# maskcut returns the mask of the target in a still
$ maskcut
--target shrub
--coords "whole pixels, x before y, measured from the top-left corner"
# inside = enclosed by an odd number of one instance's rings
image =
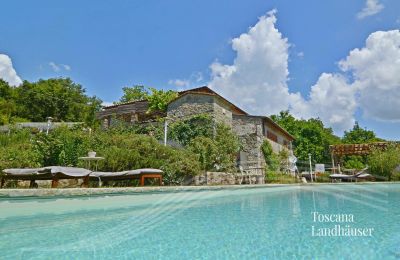
[[[375,149],[368,157],[368,162],[370,169],[370,173],[387,178],[389,181],[393,179],[394,175],[397,179],[397,175],[395,175],[395,171],[396,167],[400,165],[400,146],[393,144],[391,144],[384,150]]]
[[[364,168],[365,166],[365,164],[363,162],[363,158],[360,156],[348,156],[345,161],[344,166],[345,168],[350,169],[355,169],[359,170]]]
[[[237,154],[240,149],[240,144],[238,139],[236,135],[232,133],[230,128],[222,124],[217,124],[215,138],[213,139],[209,137],[200,136],[193,139],[189,146],[189,150],[196,154],[203,170],[228,171],[232,171],[235,169],[235,165]]]
[[[91,134],[83,129],[70,129],[62,127],[52,131],[47,135],[43,133],[39,133],[33,136],[27,131],[22,131],[14,132],[9,135],[5,134],[0,134],[0,170],[7,168],[38,167],[54,165],[71,166],[83,166],[83,162],[77,157],[86,156],[88,151],[95,150],[99,156],[104,156],[105,160],[99,162],[98,171],[120,171],[141,168],[158,168],[164,170],[164,183],[173,185],[180,184],[187,175],[197,175],[200,171],[200,165],[195,154],[186,149],[177,149],[162,145],[153,137],[126,132],[93,132]]]
[[[30,131],[26,130],[14,130],[9,133],[4,133],[0,134],[0,171],[7,168],[40,167],[39,155],[33,150],[33,146],[31,140],[31,135]]]
[[[286,184],[295,183],[299,181],[294,177],[290,175],[284,174],[284,173],[270,170],[266,172],[265,179],[267,183],[273,183]]]
[[[271,145],[268,140],[264,140],[262,145],[261,148],[261,149],[263,153],[266,164],[266,170],[269,171],[279,171],[280,169],[280,160],[277,154],[274,153]]]
[[[202,136],[203,137],[213,137],[213,127],[214,123],[209,115],[197,115],[185,120],[180,121],[173,123],[169,126],[168,134],[169,138],[180,143],[186,147],[194,138]]]
[[[154,138],[149,136],[141,135],[130,133],[122,135],[107,135],[105,132],[102,136],[103,143],[97,151],[100,156],[104,156],[106,160],[99,162],[99,168],[105,171],[119,171],[140,168],[160,168],[165,172],[163,181],[167,184],[181,184],[185,176],[199,174],[200,170],[200,165],[195,155],[188,150],[172,148],[161,144]]]
[[[79,162],[77,157],[86,156],[90,148],[90,142],[89,133],[80,129],[69,129],[66,127],[60,127],[50,132],[50,134],[40,133],[35,136],[34,141],[34,150],[40,155],[40,163],[44,166],[58,165],[65,166],[77,166]]]

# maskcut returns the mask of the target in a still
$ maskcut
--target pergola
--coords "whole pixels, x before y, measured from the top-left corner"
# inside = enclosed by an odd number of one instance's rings
[[[341,157],[347,155],[368,155],[372,150],[377,149],[385,149],[389,143],[385,142],[374,142],[376,143],[360,144],[346,144],[330,145],[329,147],[331,154],[333,169],[334,173],[335,171],[335,159],[340,160]]]

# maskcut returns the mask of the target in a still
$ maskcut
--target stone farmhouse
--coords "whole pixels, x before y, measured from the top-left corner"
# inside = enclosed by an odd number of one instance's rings
[[[204,86],[199,88],[191,89],[180,92],[178,97],[169,104],[166,112],[150,113],[146,113],[148,109],[148,101],[145,100],[125,103],[106,107],[96,115],[103,121],[103,127],[108,127],[112,124],[113,117],[134,124],[147,123],[160,117],[166,117],[168,121],[183,120],[199,114],[207,114],[211,116],[214,122],[219,122],[228,125],[239,138],[242,145],[242,150],[238,156],[238,164],[246,166],[251,165],[260,167],[265,164],[261,148],[263,141],[268,140],[271,144],[274,151],[279,152],[280,150],[289,148],[294,137],[273,121],[269,117],[250,115],[208,87]]]

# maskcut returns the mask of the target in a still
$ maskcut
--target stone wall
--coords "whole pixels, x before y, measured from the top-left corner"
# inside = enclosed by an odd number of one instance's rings
[[[271,145],[272,149],[274,153],[278,153],[285,149],[287,149],[286,147],[282,145],[271,140],[267,139]]]
[[[81,179],[60,179],[58,183],[58,188],[78,188],[82,186],[83,180]],[[6,180],[5,183],[4,187],[7,188],[13,187],[16,188],[29,188],[30,184],[30,180],[26,181],[20,180],[19,181],[13,180]],[[51,185],[52,181],[50,180],[36,180],[35,183],[37,184],[37,188],[51,188]]]
[[[242,146],[242,153],[246,153],[247,160],[253,164],[256,162],[257,166],[264,165],[265,161],[261,151],[261,146],[264,140],[263,129],[263,122],[262,118],[256,117],[237,115],[233,115],[233,132],[238,136]],[[246,162],[241,161],[240,164],[246,164]]]
[[[208,114],[213,118],[215,122],[220,122],[225,124],[230,127],[232,124],[232,113],[229,107],[221,101],[216,96],[204,94],[195,94],[187,94],[170,103],[168,106],[167,115],[169,119],[173,121],[178,120],[182,120],[201,114]]]
[[[215,96],[214,111],[214,118],[216,122],[222,123],[230,127],[232,126],[232,112],[229,107],[221,102],[219,102],[220,100],[216,97]]]
[[[196,115],[203,114],[208,114],[213,115],[214,107],[214,101],[213,96],[206,95],[187,94],[183,96],[172,102],[168,106],[167,115],[169,119],[173,121],[186,119]]]
[[[207,172],[203,174],[191,177],[187,177],[184,184],[187,185],[197,185],[195,186],[204,185],[225,185],[252,184],[264,184],[265,182],[264,176],[243,176],[239,173],[237,174],[233,173],[219,172]]]

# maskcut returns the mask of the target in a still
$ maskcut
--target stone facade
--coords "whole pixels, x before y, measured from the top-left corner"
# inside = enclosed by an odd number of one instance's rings
[[[233,115],[233,132],[238,136],[242,146],[242,150],[240,156],[240,164],[253,164],[253,166],[262,166],[265,162],[264,157],[261,151],[261,146],[264,140],[263,129],[263,122],[262,118],[239,115]]]
[[[186,119],[196,115],[203,114],[208,114],[213,116],[214,112],[214,97],[209,95],[187,94],[171,102],[168,106],[167,115],[168,119],[172,121]]]
[[[218,98],[213,98],[215,99],[214,106],[214,118],[216,122],[219,122],[231,127],[232,125],[232,112],[227,105],[222,102],[220,102]]]
[[[169,103],[167,111],[167,116],[168,120],[172,121],[185,119],[201,114],[208,114],[217,122],[223,123],[229,126],[233,125],[232,124],[232,112],[226,104],[217,97],[212,95],[195,93],[188,93]]]

